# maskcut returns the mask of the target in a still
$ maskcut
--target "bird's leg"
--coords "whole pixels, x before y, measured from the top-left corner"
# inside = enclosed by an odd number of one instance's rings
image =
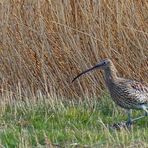
[[[148,112],[145,111],[145,116],[148,116]]]
[[[128,111],[127,109],[128,119],[126,123],[128,126],[132,124],[131,115],[131,109],[129,109]]]
[[[133,119],[132,122],[140,119],[146,116],[144,115]]]
[[[145,112],[146,113],[142,116],[136,118],[131,121],[134,121],[138,120],[146,116],[148,116],[148,111],[146,107],[144,105],[142,108]]]
[[[143,108],[145,112],[145,116],[148,116],[148,111],[146,107],[144,108]]]

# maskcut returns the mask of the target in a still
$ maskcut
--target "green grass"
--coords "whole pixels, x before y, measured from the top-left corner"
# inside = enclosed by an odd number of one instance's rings
[[[89,102],[88,98],[83,101],[55,101],[51,101],[47,97],[46,100],[42,99],[36,103],[29,103],[19,102],[9,105],[1,105],[0,120],[0,147],[39,147],[53,146],[70,147],[124,147],[129,146],[142,147],[147,147],[148,145],[147,136],[148,138],[148,132],[147,128],[148,126],[147,117],[137,122],[130,130],[122,129],[120,131],[107,128],[108,126],[121,121],[126,120],[126,116],[123,110],[119,108],[117,108],[108,95],[104,95],[101,99],[101,101],[98,101],[97,98],[91,99]],[[141,114],[141,111],[134,111],[133,116],[137,116]]]

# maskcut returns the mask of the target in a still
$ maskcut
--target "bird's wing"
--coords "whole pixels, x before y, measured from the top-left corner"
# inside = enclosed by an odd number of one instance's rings
[[[148,104],[148,86],[145,84],[140,82],[134,81],[130,81],[127,83],[128,87],[129,96],[130,94],[133,99],[135,96],[135,100],[139,102]]]
[[[127,79],[119,78],[119,82],[118,80],[120,87],[122,87],[124,93],[127,94],[128,97],[127,98],[134,100],[135,103],[138,104],[148,104],[148,85],[137,81]]]
[[[146,84],[134,81],[133,82],[132,84],[131,82],[131,88],[139,92],[143,93],[147,93],[148,95],[148,86]]]

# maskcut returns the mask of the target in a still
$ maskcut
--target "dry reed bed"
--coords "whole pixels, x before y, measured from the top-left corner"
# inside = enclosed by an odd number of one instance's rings
[[[3,92],[10,90],[15,94],[20,93],[28,95],[34,93],[38,90],[42,90],[42,92],[49,92],[52,94],[59,96],[65,96],[68,98],[76,97],[77,96],[81,97],[85,95],[91,96],[95,94],[100,94],[101,90],[104,89],[102,74],[99,72],[94,72],[86,77],[72,84],[71,83],[72,78],[81,71],[97,63],[101,59],[105,57],[111,58],[114,62],[121,76],[147,81],[148,61],[148,2],[144,0],[135,1],[131,0],[127,1],[118,0],[86,0],[35,0],[1,0],[0,3],[0,77],[1,89]]]

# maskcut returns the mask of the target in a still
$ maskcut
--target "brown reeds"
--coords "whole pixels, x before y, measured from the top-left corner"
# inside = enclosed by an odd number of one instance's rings
[[[105,57],[111,58],[122,76],[134,79],[147,81],[148,75],[148,2],[145,0],[132,1],[134,0],[86,0],[33,0],[1,0],[0,3],[0,78],[1,92],[8,91],[12,91],[15,95],[20,87],[22,94],[35,94],[39,89],[44,93],[49,92],[49,95],[53,93],[59,96],[64,96],[68,98],[79,96],[90,95],[99,94],[102,89],[104,89],[102,76],[99,71],[94,72],[86,77],[81,79],[73,84],[71,84],[71,80],[81,71],[86,69],[96,63],[101,59]]]

